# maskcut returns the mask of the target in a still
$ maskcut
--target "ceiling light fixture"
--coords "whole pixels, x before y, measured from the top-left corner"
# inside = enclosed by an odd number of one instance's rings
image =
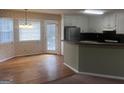
[[[29,24],[28,22],[27,13],[27,9],[25,9],[25,22],[24,23],[19,25],[19,28],[32,28],[32,24]]]
[[[93,14],[100,15],[104,14],[104,11],[98,10],[83,10],[85,11],[80,11],[86,14]]]

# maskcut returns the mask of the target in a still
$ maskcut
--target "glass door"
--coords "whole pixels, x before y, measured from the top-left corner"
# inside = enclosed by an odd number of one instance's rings
[[[57,24],[53,22],[48,22],[50,21],[46,22],[46,47],[47,53],[57,53],[57,32],[58,32],[57,28]]]

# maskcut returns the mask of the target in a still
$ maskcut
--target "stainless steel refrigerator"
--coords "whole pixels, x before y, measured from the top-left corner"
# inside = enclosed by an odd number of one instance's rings
[[[75,26],[65,26],[64,29],[64,40],[71,41],[80,41],[80,28]]]

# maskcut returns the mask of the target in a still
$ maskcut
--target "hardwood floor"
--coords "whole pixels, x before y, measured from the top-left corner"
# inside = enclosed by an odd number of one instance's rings
[[[97,77],[92,76],[84,75],[75,74],[74,72],[64,65],[63,64],[63,56],[59,56],[55,55],[46,54],[44,55],[38,55],[32,56],[20,57],[16,58],[3,62],[0,63],[0,84],[2,80],[3,81],[10,81],[10,83],[19,84],[42,84],[40,83],[47,84],[82,84],[102,84],[106,83],[107,84],[111,84],[116,83],[114,84],[119,84],[123,83],[124,85],[124,80],[117,80],[105,78]]]
[[[32,56],[20,57],[12,59],[11,60],[0,63],[0,80],[9,81],[11,81],[13,83],[33,83],[37,84],[41,83],[45,83],[49,81],[54,80],[65,77],[71,75],[72,75],[75,73],[67,67],[63,65],[63,56],[51,55],[35,55],[37,56]]]
[[[106,78],[95,76],[88,75],[82,74],[74,74],[74,75],[60,79],[51,81],[46,83],[49,84],[124,84],[124,80],[120,80],[108,78]]]

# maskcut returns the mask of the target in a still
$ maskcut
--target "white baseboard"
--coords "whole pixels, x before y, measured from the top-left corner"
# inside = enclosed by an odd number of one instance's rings
[[[31,56],[35,55],[46,54],[44,53],[35,53],[37,54],[33,53],[35,54],[28,54],[20,55],[16,55],[11,57],[5,58],[1,60],[0,61],[1,62],[3,62],[13,58],[18,57]]]
[[[116,76],[103,74],[92,73],[88,72],[80,72],[72,67],[65,63],[63,64],[65,65],[75,72],[75,73],[87,75],[100,77],[105,78],[116,79],[120,80],[124,80],[124,77]]]
[[[27,56],[38,55],[43,54],[41,53],[39,54],[35,54],[23,55],[16,55],[11,57],[5,58],[1,60],[0,61],[1,62],[3,62],[16,57],[20,57]]]
[[[79,72],[79,74],[83,74],[88,75],[101,77],[113,79],[124,80],[124,77],[116,76],[103,74],[92,73],[88,72]]]
[[[11,57],[10,57],[0,60],[0,62],[2,62],[6,61],[15,57],[15,56]]]
[[[29,54],[17,55],[14,57],[21,57],[28,56],[39,55],[43,53],[35,53],[33,54]]]
[[[78,73],[78,70],[72,67],[65,63],[63,64],[72,70],[76,73]]]

